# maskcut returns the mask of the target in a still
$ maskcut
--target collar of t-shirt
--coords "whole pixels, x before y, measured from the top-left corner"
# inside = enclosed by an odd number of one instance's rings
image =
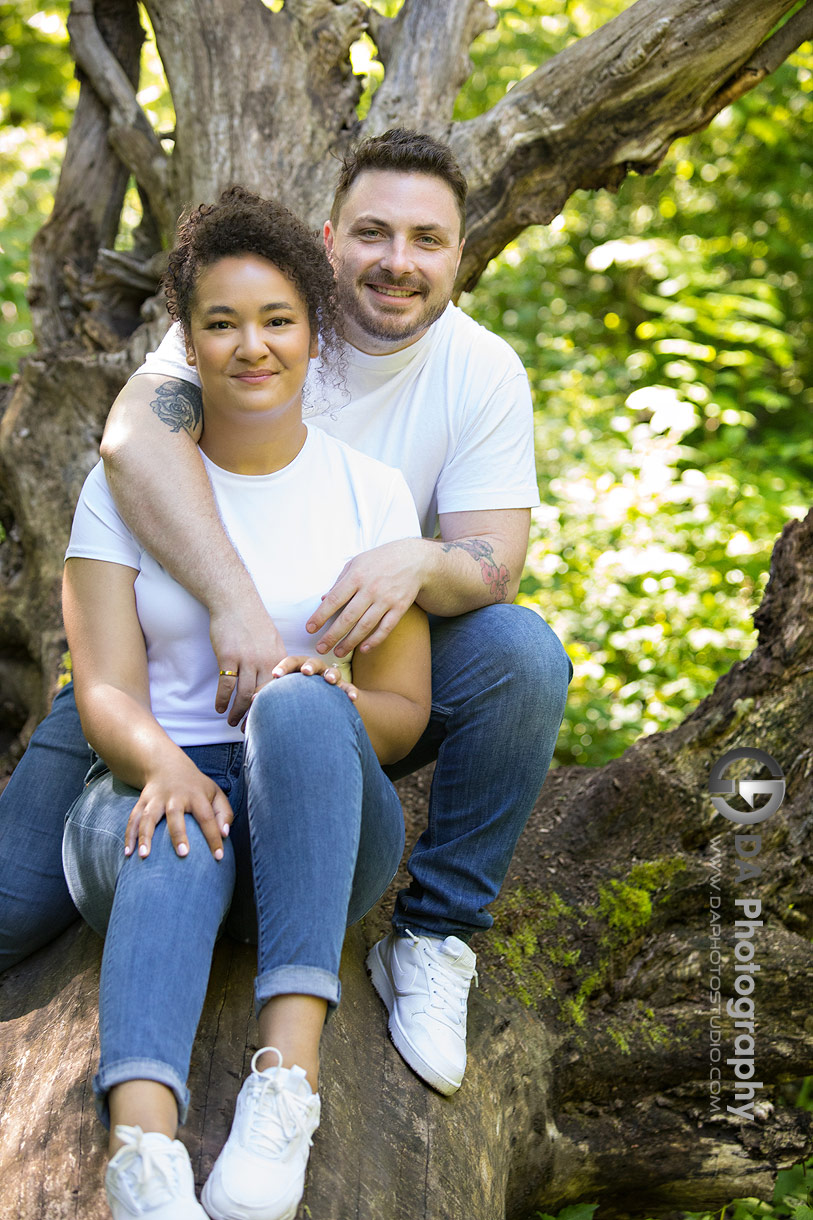
[[[345,344],[348,385],[352,398],[359,388],[367,393],[374,384],[389,380],[404,369],[416,363],[422,364],[436,344],[443,341],[443,333],[451,322],[451,312],[454,307],[450,304],[441,316],[417,341],[396,352],[380,355],[367,354],[349,344]]]

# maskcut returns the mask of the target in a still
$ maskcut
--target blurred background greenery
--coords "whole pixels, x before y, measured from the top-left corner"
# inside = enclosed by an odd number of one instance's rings
[[[772,545],[787,520],[805,514],[813,489],[813,437],[809,426],[813,231],[813,168],[809,152],[813,106],[813,47],[807,43],[781,69],[696,136],[678,141],[655,176],[627,178],[618,194],[578,192],[548,227],[529,229],[494,261],[463,307],[514,345],[528,369],[535,400],[538,466],[543,507],[535,513],[521,600],[544,613],[569,648],[576,669],[556,761],[597,765],[617,756],[640,735],[674,726],[755,643],[751,618],[766,584]],[[77,91],[66,41],[67,2],[0,4],[0,278],[0,378],[7,380],[33,346],[25,294],[27,247],[48,211]],[[628,6],[620,0],[490,0],[501,21],[472,47],[474,70],[458,101],[457,118],[477,115],[547,58]],[[158,130],[172,129],[171,103],[151,34],[145,45],[140,100]],[[365,79],[362,115],[383,72],[365,35],[353,49],[354,67]],[[125,245],[138,217],[135,191],[128,197],[119,244]],[[384,0],[375,7],[392,14],[399,0]]]

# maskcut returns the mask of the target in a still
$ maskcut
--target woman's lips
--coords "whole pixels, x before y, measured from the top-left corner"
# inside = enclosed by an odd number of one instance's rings
[[[241,380],[243,382],[249,384],[259,384],[269,379],[276,374],[270,370],[261,370],[263,371],[249,372],[233,375],[235,379]]]

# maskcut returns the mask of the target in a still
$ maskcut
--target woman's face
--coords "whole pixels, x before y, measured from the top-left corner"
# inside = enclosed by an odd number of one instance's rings
[[[301,409],[301,394],[311,356],[317,355],[317,341],[311,334],[306,305],[291,281],[274,264],[257,255],[228,256],[205,268],[198,277],[191,313],[187,350],[189,363],[198,370],[207,411],[214,409],[241,414],[277,413],[291,407]]]

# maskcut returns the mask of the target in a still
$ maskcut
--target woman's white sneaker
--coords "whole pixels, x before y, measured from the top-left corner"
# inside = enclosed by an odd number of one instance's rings
[[[114,1133],[124,1143],[108,1163],[105,1178],[105,1191],[114,1220],[135,1220],[143,1217],[149,1220],[206,1220],[206,1214],[195,1198],[193,1173],[186,1148],[179,1142],[159,1133],[145,1133],[138,1127],[118,1125]]]
[[[453,936],[442,938],[415,935],[406,929],[404,938],[393,932],[370,949],[366,962],[373,984],[389,1013],[388,1028],[394,1044],[409,1066],[426,1082],[443,1094],[449,1095],[460,1087],[466,1067],[466,1026],[468,994],[472,978],[477,979],[474,953],[463,941]]]
[[[301,1067],[281,1068],[282,1056],[276,1048],[261,1048],[252,1058],[250,1074],[240,1090],[230,1134],[203,1189],[201,1198],[208,1215],[215,1220],[293,1220],[304,1189],[304,1181],[312,1134],[320,1123],[320,1098],[313,1093]],[[257,1071],[257,1058],[271,1050],[279,1056],[280,1066]]]

